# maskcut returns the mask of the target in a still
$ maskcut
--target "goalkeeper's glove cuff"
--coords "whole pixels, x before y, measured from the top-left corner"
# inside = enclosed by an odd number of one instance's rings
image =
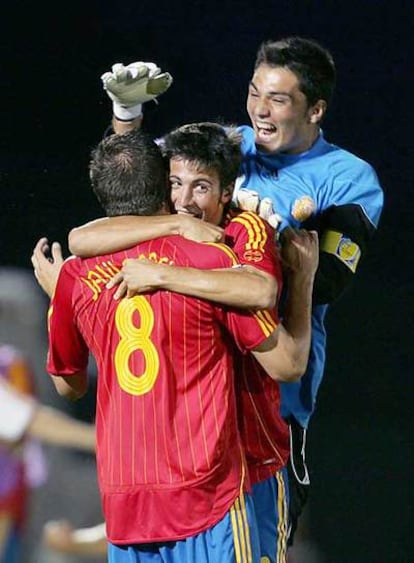
[[[142,104],[138,104],[131,106],[127,107],[118,103],[114,101],[113,104],[113,113],[116,118],[121,121],[131,121],[142,115]]]

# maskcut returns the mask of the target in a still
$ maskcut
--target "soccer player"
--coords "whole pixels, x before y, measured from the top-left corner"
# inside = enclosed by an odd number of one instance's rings
[[[164,288],[225,303],[244,301],[244,305],[254,307],[274,305],[275,300],[269,302],[272,293],[281,289],[281,268],[277,256],[273,229],[255,214],[247,212],[237,214],[233,211],[227,219],[225,211],[231,199],[232,187],[240,162],[239,137],[217,124],[202,123],[183,126],[165,136],[162,142],[163,151],[170,164],[171,197],[180,217],[201,216],[207,221],[226,223],[226,239],[245,268],[229,271],[227,277],[223,273],[168,267],[156,283],[162,282]],[[260,511],[259,529],[261,534],[262,556],[267,556],[271,561],[282,560],[286,551],[286,531],[288,526],[286,504],[285,468],[289,450],[288,429],[279,412],[279,387],[262,372],[256,362],[249,357],[236,355],[236,366],[238,389],[239,425],[241,430],[254,492],[256,511]],[[122,217],[100,222],[98,234],[86,238],[96,242],[88,251],[93,253],[131,246],[134,241],[170,233],[171,223],[165,220],[163,228],[159,221],[150,225],[149,218],[136,217],[132,218]],[[309,313],[310,302],[299,301],[295,306],[292,296],[292,305],[284,320],[289,338],[284,352],[300,373],[306,368],[309,342],[296,327],[301,327],[301,321],[294,320],[296,315],[304,319]],[[122,270],[134,289],[144,290],[150,269],[157,277],[159,268],[151,262],[144,266],[142,261],[135,264],[131,263]],[[314,271],[310,262],[299,274],[292,272],[291,296],[295,295],[294,284],[301,284]],[[111,230],[118,224],[123,227],[109,235],[102,230],[105,225]],[[97,227],[95,223],[90,227],[82,228],[81,233],[89,229],[92,233]],[[263,498],[269,510],[263,510]],[[148,224],[151,230],[145,234]],[[78,251],[86,251],[79,245]],[[249,279],[246,271],[252,271]],[[256,497],[260,497],[260,502],[256,503]],[[129,230],[124,232],[126,224]]]
[[[281,289],[281,273],[275,245],[273,229],[255,214],[247,212],[237,214],[233,211],[228,218],[225,213],[231,198],[233,183],[240,164],[240,137],[233,132],[213,123],[202,123],[183,126],[167,135],[162,142],[163,151],[170,164],[171,199],[180,215],[156,217],[115,217],[80,229],[81,233],[88,232],[87,241],[89,254],[114,251],[151,237],[171,234],[171,226],[176,229],[177,219],[200,215],[207,221],[226,223],[226,240],[245,267],[227,273],[168,266],[162,282],[170,281],[163,287],[182,293],[226,303],[243,300],[248,305],[254,307],[274,305],[276,292]],[[288,428],[279,413],[279,387],[266,376],[254,360],[237,354],[236,361],[239,419],[251,480],[254,485],[254,499],[261,498],[255,509],[260,511],[259,530],[261,534],[262,556],[267,556],[272,561],[281,560],[286,551],[286,536],[287,522],[285,474],[282,470],[286,464],[289,448]],[[295,315],[302,317],[306,314],[304,308],[311,305],[300,299],[295,306],[293,284],[305,283],[308,276],[313,277],[317,256],[315,252],[312,261],[302,266],[300,273],[292,272],[292,306],[284,321],[289,339],[284,349],[296,371],[303,373],[308,358],[309,342],[295,327],[301,327],[301,321],[295,321]],[[134,264],[132,260],[122,271],[126,277],[138,267],[139,271],[131,276],[140,282],[139,291],[145,290],[148,269],[159,270],[156,264],[149,261],[141,272],[144,261]],[[44,267],[48,270],[59,267],[58,255],[53,256],[53,265],[43,258],[43,240],[33,256],[39,256],[34,265],[40,282],[49,278],[40,271]],[[263,510],[263,497],[270,508],[268,513]],[[263,483],[264,495],[257,484],[269,479],[269,483]],[[97,236],[93,236],[95,229],[99,229]],[[121,226],[119,230],[112,231],[117,225]],[[287,342],[281,339],[281,347]],[[81,244],[79,250],[85,252]]]
[[[234,193],[234,200],[241,208],[256,211],[282,233],[287,226],[318,229],[320,241],[320,261],[314,287],[314,303],[312,319],[312,346],[306,375],[294,385],[282,385],[282,412],[290,427],[292,449],[289,463],[291,496],[290,508],[292,525],[290,541],[308,494],[309,477],[306,461],[306,435],[308,426],[316,405],[317,394],[324,373],[326,338],[324,321],[329,304],[338,298],[351,282],[377,228],[383,205],[383,194],[376,173],[368,163],[351,153],[325,140],[321,127],[336,82],[336,68],[331,54],[316,41],[299,37],[289,37],[276,41],[266,41],[259,48],[247,98],[247,109],[252,125],[241,127],[244,159]],[[135,101],[133,79],[126,82],[120,71],[103,75],[104,87],[113,101],[113,124],[116,129],[124,131],[136,126],[142,117],[141,108],[136,107],[123,118],[118,112],[131,105],[123,94],[128,93]]]
[[[117,301],[106,285],[128,259],[141,256],[160,262],[207,268],[229,267],[236,261],[229,248],[219,245],[201,245],[175,237],[159,238],[118,253],[88,259],[72,258],[63,265],[51,306],[48,369],[60,393],[73,398],[81,396],[87,389],[86,367],[89,349],[94,355],[98,365],[97,453],[98,471],[108,535],[110,561],[159,560],[168,556],[178,561],[243,561],[258,560],[254,523],[247,525],[251,509],[249,497],[244,494],[245,464],[237,429],[229,331],[242,351],[252,350],[255,357],[272,377],[289,379],[290,362],[276,351],[285,331],[281,325],[277,330],[271,314],[261,312],[248,314],[220,308],[206,301],[161,291]],[[167,191],[162,158],[157,147],[142,134],[113,135],[102,141],[94,152],[90,169],[93,188],[108,215],[167,213]],[[312,282],[309,276],[304,295],[310,300]]]

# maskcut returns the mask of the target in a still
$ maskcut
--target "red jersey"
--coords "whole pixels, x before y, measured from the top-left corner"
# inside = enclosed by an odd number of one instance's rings
[[[271,379],[252,356],[235,353],[236,392],[239,421],[239,427],[244,448],[251,482],[255,483],[271,477],[278,470],[286,465],[290,448],[288,427],[280,413],[280,392],[279,383]],[[280,297],[282,283],[282,275],[281,262],[275,242],[275,231],[268,223],[252,212],[233,212],[233,216],[225,228],[226,241],[237,256],[240,263],[252,265],[265,271],[276,278]]]
[[[106,290],[106,283],[119,269],[126,258],[146,257],[157,262],[202,268],[231,267],[235,261],[234,254],[224,245],[200,244],[175,236],[148,241],[126,251],[83,260],[76,258],[65,261],[51,306],[48,369],[51,374],[68,375],[84,370],[88,359],[88,349],[94,354],[98,368],[97,427],[97,467],[109,542],[123,544],[163,541],[189,537],[214,525],[225,515],[243,487],[244,459],[237,428],[231,336],[243,353],[256,347],[272,333],[277,325],[267,312],[255,314],[222,308],[206,301],[165,291],[159,291],[118,301],[113,299],[114,290]]]

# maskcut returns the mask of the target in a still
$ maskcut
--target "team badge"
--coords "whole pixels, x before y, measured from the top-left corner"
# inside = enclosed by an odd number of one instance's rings
[[[327,230],[323,235],[320,245],[321,250],[334,255],[355,274],[357,266],[361,256],[361,250],[357,243],[356,243],[342,233],[335,231],[331,231]]]
[[[310,196],[303,196],[295,201],[293,204],[291,214],[297,221],[302,222],[309,218],[316,209],[316,204]]]
[[[247,261],[252,262],[259,262],[263,260],[263,253],[261,250],[255,249],[250,249],[245,251],[244,255],[244,259]]]
[[[347,265],[354,273],[359,260],[361,253],[359,246],[350,239],[343,236],[340,240],[338,244],[337,250],[337,254],[341,261]]]

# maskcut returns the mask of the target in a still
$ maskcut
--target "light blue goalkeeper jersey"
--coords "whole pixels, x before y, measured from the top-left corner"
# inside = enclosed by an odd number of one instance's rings
[[[298,229],[305,222],[324,214],[328,210],[334,210],[333,216],[351,216],[349,233],[341,229],[341,219],[337,229],[334,222],[324,231],[320,232],[320,250],[333,256],[336,264],[339,259],[345,270],[355,272],[362,250],[358,242],[358,230],[376,231],[383,204],[383,194],[376,173],[369,164],[347,151],[325,141],[322,133],[309,151],[296,155],[261,153],[255,146],[253,128],[246,126],[238,128],[243,136],[242,148],[244,156],[241,173],[236,183],[234,198],[236,204],[242,208],[257,211],[280,232],[288,225]],[[307,427],[315,406],[317,394],[323,375],[325,360],[326,336],[324,320],[328,304],[313,306],[311,353],[306,373],[299,383],[282,384],[282,414],[285,418],[292,414],[303,427]]]

